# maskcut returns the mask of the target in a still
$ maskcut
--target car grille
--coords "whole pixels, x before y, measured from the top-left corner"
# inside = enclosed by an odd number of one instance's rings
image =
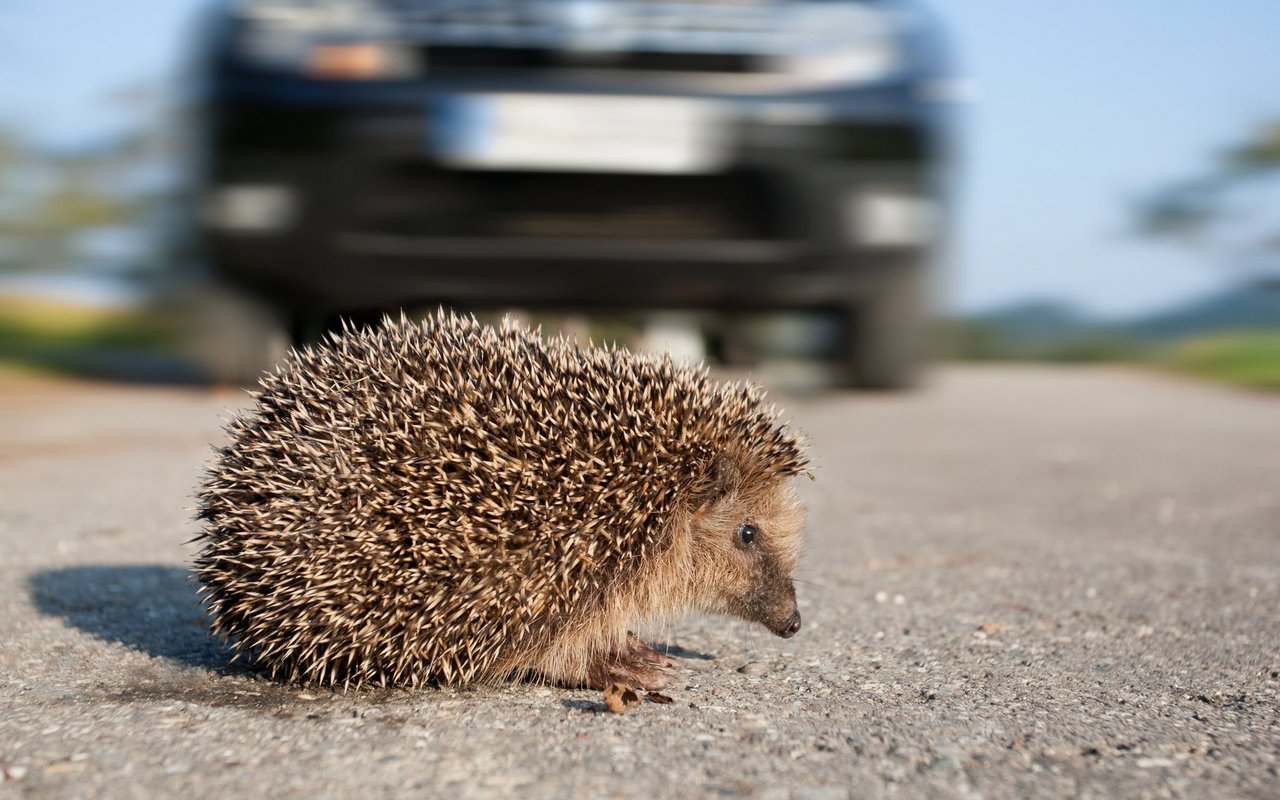
[[[427,63],[440,68],[535,67],[596,62],[611,69],[684,72],[760,72],[768,69],[768,56],[786,48],[785,4],[772,0],[649,0],[633,2],[593,0],[386,0],[400,30],[426,48]]]
[[[754,33],[776,31],[782,4],[768,0],[648,0],[628,2],[624,0],[459,0],[385,0],[385,5],[400,23],[416,28],[420,32],[443,37],[486,35],[494,36],[530,34],[552,31],[563,33],[590,28],[621,29],[649,33]]]
[[[760,240],[784,238],[784,202],[778,185],[765,174],[747,170],[712,176],[631,176],[584,174],[496,173],[459,173],[416,164],[403,164],[372,173],[349,196],[348,218],[354,231],[424,237],[609,240],[613,239],[679,241]]]
[[[566,67],[591,67],[642,72],[654,72],[738,74],[760,72],[766,65],[760,56],[736,53],[624,52],[585,55],[559,50],[542,48],[436,45],[424,49],[425,62],[434,74],[489,69],[550,69]]]

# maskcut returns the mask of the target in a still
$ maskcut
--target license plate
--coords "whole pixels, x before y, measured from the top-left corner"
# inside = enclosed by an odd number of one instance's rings
[[[725,121],[718,107],[709,101],[687,98],[511,94],[455,95],[438,98],[431,108],[432,149],[437,160],[452,167],[491,170],[548,170],[677,174],[713,172],[726,162]]]

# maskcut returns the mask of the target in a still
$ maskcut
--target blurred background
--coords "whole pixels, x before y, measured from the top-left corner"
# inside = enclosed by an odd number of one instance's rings
[[[1280,7],[1269,1],[1030,4],[1014,0],[704,0],[496,2],[435,0],[141,0],[111,8],[59,0],[8,0],[0,9],[0,371],[64,371],[135,380],[245,382],[293,345],[315,340],[344,317],[367,322],[388,311],[456,307],[488,315],[514,310],[579,333],[767,371],[768,365],[813,365],[837,385],[882,388],[913,386],[926,358],[1138,362],[1244,385],[1280,387],[1280,70]]]

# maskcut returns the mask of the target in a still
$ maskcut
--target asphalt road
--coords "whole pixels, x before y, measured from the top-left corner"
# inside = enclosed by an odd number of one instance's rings
[[[622,717],[603,713],[596,693],[538,686],[346,694],[274,683],[227,665],[224,650],[207,638],[186,572],[192,489],[220,431],[219,413],[242,402],[237,392],[32,381],[0,385],[0,795],[43,797],[418,796],[831,798],[862,797],[1277,797],[1280,777],[1280,400],[1118,370],[1007,367],[945,370],[932,390],[907,397],[837,394],[777,395],[813,440],[818,479],[802,486],[812,514],[799,591],[806,628],[786,642],[736,622],[701,617],[652,637],[678,658],[681,674],[672,705],[647,704]]]

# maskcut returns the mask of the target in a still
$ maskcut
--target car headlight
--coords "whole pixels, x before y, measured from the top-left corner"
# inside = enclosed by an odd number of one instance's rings
[[[341,80],[359,80],[404,77],[414,74],[418,66],[415,51],[397,40],[394,26],[377,5],[366,0],[240,0],[235,13],[242,23],[237,48],[242,57],[260,66],[297,72],[319,78]]]
[[[870,82],[885,78],[902,68],[904,61],[900,40],[902,22],[897,11],[871,6],[863,3],[847,2],[813,2],[797,4],[793,46],[775,60],[777,69],[802,84],[812,86],[827,86]]]

